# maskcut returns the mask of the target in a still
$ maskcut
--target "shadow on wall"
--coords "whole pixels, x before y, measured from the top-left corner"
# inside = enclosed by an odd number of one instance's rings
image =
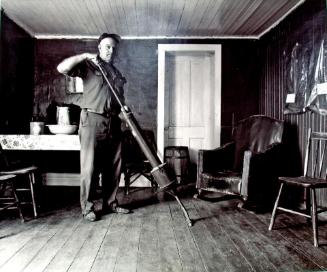
[[[300,176],[303,174],[302,157],[299,144],[298,131],[299,129],[297,124],[292,124],[285,121],[284,128],[283,142],[284,144],[283,149],[282,160],[280,164],[281,168],[281,172],[280,176]],[[292,186],[292,188],[287,188],[287,193],[284,193],[282,200],[286,205],[292,204],[299,208],[303,202],[304,198],[303,191],[301,188],[297,188]]]
[[[282,166],[281,171],[282,176],[298,176],[302,174],[302,157],[299,145],[298,132],[298,128],[297,124],[292,124],[285,121],[284,128],[283,141],[284,145],[283,150],[283,161],[281,165]]]

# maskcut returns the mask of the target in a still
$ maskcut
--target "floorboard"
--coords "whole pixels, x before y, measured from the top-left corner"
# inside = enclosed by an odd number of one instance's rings
[[[160,262],[160,258],[158,252],[158,247],[157,222],[158,222],[157,217],[157,205],[151,205],[147,208],[147,212],[144,214],[144,218],[141,230],[138,248],[138,254],[136,271],[140,271],[147,272],[157,271],[159,262]]]
[[[206,267],[206,271],[234,271],[233,264],[229,263],[224,251],[220,247],[220,241],[215,241],[215,240],[206,222],[212,219],[212,216],[207,214],[202,214],[196,206],[196,202],[194,209],[189,209],[190,216],[195,221],[194,225],[191,230],[193,236],[196,243],[203,262]],[[230,247],[231,251],[235,250],[233,246]]]
[[[313,247],[311,226],[301,217],[285,214],[278,215],[274,230],[268,231],[271,213],[254,213],[237,207],[240,200],[232,199],[221,201],[207,201],[191,198],[195,188],[191,185],[179,190],[181,199],[194,223],[192,227],[188,226],[178,203],[172,197],[162,194],[156,195],[148,188],[134,190],[127,196],[120,190],[118,198],[123,206],[133,209],[133,213],[125,215],[117,214],[109,214],[102,216],[101,220],[93,223],[83,220],[79,206],[78,193],[71,188],[64,192],[61,201],[48,201],[49,206],[43,207],[40,217],[21,223],[17,214],[13,212],[0,214],[0,272],[24,271],[30,272],[53,271],[134,272],[173,271],[180,272],[255,271],[327,271],[327,221],[323,218],[319,225],[321,247],[317,248]],[[57,188],[52,198],[58,197],[58,191],[67,189]],[[44,195],[44,199],[50,199],[52,195]],[[51,188],[46,191],[51,194]],[[100,201],[96,206],[100,207]]]
[[[80,221],[76,228],[71,234],[61,248],[47,266],[44,271],[54,271],[58,272],[63,271],[68,271],[76,256],[79,252],[86,241],[86,240],[92,231],[96,224],[90,224],[84,221]]]
[[[156,229],[158,237],[158,253],[160,257],[159,266],[160,271],[182,271],[182,266],[178,249],[173,229],[172,222],[171,214],[170,212],[169,203],[159,202],[157,209],[157,224]]]
[[[112,221],[101,246],[95,259],[92,267],[91,271],[103,271],[103,267],[108,271],[115,271],[115,267],[116,263],[119,258],[119,253],[127,227],[127,223],[129,219],[129,215],[117,215],[116,214],[108,216],[112,217]]]
[[[221,213],[216,215],[216,209],[212,210],[208,204],[201,201],[195,203],[199,214],[203,215],[209,218],[203,222],[207,227],[215,242],[220,241],[217,244],[217,246],[224,255],[232,271],[255,271],[255,267],[253,267],[246,257],[247,249],[244,256],[242,248],[246,246],[243,241],[244,236],[243,238],[238,231],[237,233],[234,229],[231,230],[227,228],[231,225],[230,222],[226,221],[226,214]]]
[[[250,214],[249,218],[244,217],[244,218],[257,232],[260,236],[262,240],[262,242],[267,244],[267,252],[270,256],[274,263],[278,264],[278,268],[283,271],[299,271],[303,270],[318,269],[314,262],[312,262],[312,259],[308,258],[305,253],[306,249],[297,247],[294,245],[300,241],[298,240],[293,240],[293,242],[285,238],[280,232],[276,231],[268,231],[269,220],[262,221],[260,218],[263,215],[254,215]],[[266,214],[265,218],[270,219],[270,214]],[[286,230],[289,232],[288,236],[292,235],[289,230]],[[310,247],[314,247],[311,244]]]
[[[138,250],[140,237],[141,233],[142,225],[144,221],[144,217],[145,209],[140,209],[129,215],[116,215],[119,216],[125,216],[129,220],[125,224],[125,232],[120,242],[120,245],[117,257],[114,271],[120,272],[121,271],[136,271],[137,264]]]
[[[276,223],[274,228],[271,232],[274,236],[278,235],[284,240],[286,245],[290,245],[292,250],[298,252],[291,258],[303,258],[306,260],[303,268],[308,269],[327,269],[327,260],[326,251],[322,251],[323,244],[320,248],[313,247],[313,242],[312,229],[311,225],[307,224],[305,219],[301,217],[292,215],[282,214],[277,217]],[[262,216],[257,216],[263,223],[267,222],[267,218]],[[299,259],[299,263],[303,264],[303,261]],[[321,232],[320,237],[325,238]]]
[[[100,248],[107,233],[110,228],[111,220],[112,222],[112,217],[104,217],[103,219],[96,223],[89,233],[85,241],[77,254],[74,259],[68,270],[69,272],[75,271],[77,272],[90,271],[91,268]]]
[[[212,230],[215,240],[220,241],[220,246],[223,246],[222,249],[226,254],[229,261],[233,266],[236,271],[270,271],[273,266],[268,264],[266,258],[260,258],[262,255],[253,246],[255,245],[248,233],[243,227],[238,220],[237,215],[234,214],[235,210],[235,206],[224,210],[219,214],[215,215],[217,210],[214,204],[209,205],[203,202],[197,203],[200,212],[213,215],[211,220],[207,222]],[[234,215],[232,218],[228,215],[232,213]],[[230,251],[232,247],[234,250]],[[266,270],[268,266],[269,270]]]
[[[201,256],[198,250],[197,245],[194,239],[191,231],[192,227],[190,227],[185,223],[185,219],[179,207],[176,203],[172,202],[170,205],[171,214],[172,218],[172,225],[177,246],[182,266],[182,270],[188,272],[196,272],[207,271],[205,265],[202,260]],[[184,204],[190,211],[190,207],[191,201],[185,201]]]
[[[71,236],[76,229],[81,220],[80,215],[75,209],[71,213],[67,213],[68,216],[63,218],[62,222],[59,221],[57,231],[45,245],[39,250],[38,254],[34,256],[34,257],[24,270],[24,271],[29,272],[39,272],[44,271],[47,266],[56,255]]]

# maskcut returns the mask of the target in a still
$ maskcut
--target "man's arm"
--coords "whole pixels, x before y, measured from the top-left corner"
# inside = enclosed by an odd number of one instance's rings
[[[63,60],[57,67],[58,72],[66,75],[67,74],[78,64],[85,60],[90,60],[95,61],[97,56],[96,54],[88,53],[85,53],[77,55],[70,57],[69,57]]]

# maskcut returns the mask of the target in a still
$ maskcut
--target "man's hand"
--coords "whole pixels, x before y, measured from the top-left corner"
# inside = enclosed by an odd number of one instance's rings
[[[89,60],[95,63],[97,63],[96,57],[97,59],[97,54],[91,53],[84,53],[84,57]]]
[[[97,54],[87,53],[84,53],[77,55],[64,59],[57,67],[58,72],[59,72],[63,74],[68,74],[71,69],[79,63],[87,59],[93,61],[96,65],[97,63]]]

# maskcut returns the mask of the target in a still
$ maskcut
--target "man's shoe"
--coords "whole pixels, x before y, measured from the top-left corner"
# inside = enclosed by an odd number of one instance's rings
[[[128,214],[132,212],[128,209],[120,207],[121,206],[113,205],[115,206],[105,207],[103,208],[103,212],[104,214],[109,213],[113,213]]]
[[[96,214],[92,211],[88,212],[87,214],[83,215],[84,219],[88,221],[93,222],[97,220],[97,218]]]
[[[111,212],[116,213],[127,214],[131,212],[129,209],[124,208],[117,206],[113,207],[110,208]]]

